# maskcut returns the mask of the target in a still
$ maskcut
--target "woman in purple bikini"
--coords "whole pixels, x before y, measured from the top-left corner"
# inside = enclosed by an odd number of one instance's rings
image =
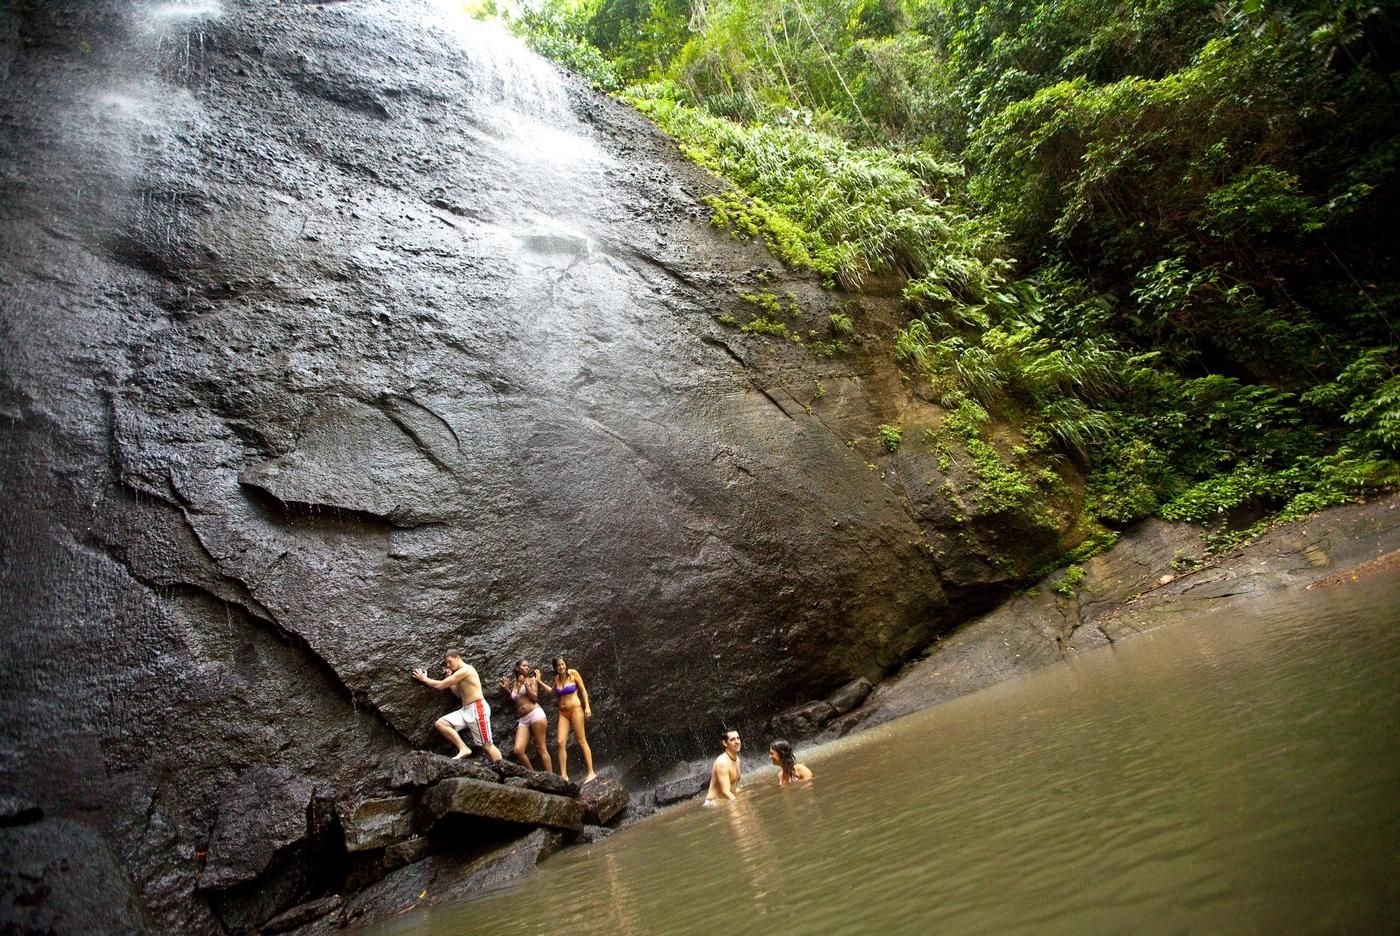
[[[561,777],[568,780],[567,767],[567,744],[571,728],[576,737],[583,755],[587,773],[583,783],[591,781],[595,776],[591,751],[586,738],[585,719],[591,718],[592,712],[586,687],[580,673],[574,669],[570,669],[562,656],[553,660],[554,673],[553,690],[558,706],[558,725],[557,729],[558,759]]]

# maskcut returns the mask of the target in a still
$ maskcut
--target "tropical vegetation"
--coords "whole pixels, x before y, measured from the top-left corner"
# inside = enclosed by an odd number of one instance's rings
[[[1400,29],[1391,0],[541,0],[511,22],[537,48],[630,102],[674,136],[685,153],[733,185],[710,203],[716,225],[764,240],[787,266],[814,270],[833,289],[855,291],[873,274],[901,278],[906,319],[887,351],[942,399],[963,447],[994,477],[990,426],[1014,426],[1032,461],[1075,460],[1087,479],[1080,539],[1150,516],[1218,523],[1219,544],[1228,545],[1270,523],[1365,495],[1400,482],[1400,284],[1392,226],[1399,215]],[[1001,467],[1026,483],[1023,502],[1033,503],[1034,470],[1011,459]],[[771,309],[749,331],[776,336],[784,324]],[[891,453],[900,437],[883,425],[871,433]]]

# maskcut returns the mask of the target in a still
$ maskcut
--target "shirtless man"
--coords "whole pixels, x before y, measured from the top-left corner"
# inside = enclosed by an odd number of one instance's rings
[[[479,675],[473,667],[465,663],[459,651],[449,651],[444,658],[444,679],[432,680],[424,669],[415,669],[412,674],[413,678],[435,689],[449,689],[462,703],[461,709],[437,720],[434,726],[459,750],[453,760],[469,757],[472,752],[459,733],[466,729],[474,745],[483,748],[492,762],[499,762],[503,755],[492,742],[490,732],[490,706],[484,700]]]
[[[705,806],[713,806],[721,799],[733,800],[739,788],[741,771],[739,756],[741,745],[739,733],[733,730],[728,730],[722,735],[723,751],[715,760],[712,769],[711,778],[705,801]]]
[[[539,671],[535,670],[532,674],[527,660],[521,659],[515,666],[514,679],[505,676],[501,682],[501,689],[509,693],[517,708],[518,719],[513,750],[514,758],[528,768],[533,769],[527,748],[531,738],[542,761],[544,772],[552,772],[552,762],[546,741],[547,719],[545,711],[538,701],[538,689]]]

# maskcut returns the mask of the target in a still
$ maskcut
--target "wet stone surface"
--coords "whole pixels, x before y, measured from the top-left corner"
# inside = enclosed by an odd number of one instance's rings
[[[910,445],[887,458],[873,434],[911,406],[886,347],[897,299],[837,295],[710,226],[701,198],[718,186],[637,115],[478,30],[414,2],[141,4],[99,0],[80,4],[7,4],[0,25],[0,478],[0,574],[8,618],[0,644],[13,676],[0,684],[4,790],[54,821],[100,815],[101,872],[139,896],[141,918],[161,932],[218,933],[318,899],[325,882],[295,877],[297,851],[324,852],[329,820],[313,804],[429,787],[448,774],[435,762],[394,772],[406,750],[449,750],[432,726],[454,703],[408,677],[457,647],[482,674],[502,742],[516,721],[494,682],[518,659],[562,654],[586,675],[595,715],[587,730],[598,764],[628,763],[634,784],[711,750],[718,723],[761,730],[774,713],[892,671],[959,621],[995,603],[1055,540],[932,498],[937,467]],[[722,325],[752,316],[740,293],[793,294],[804,334],[849,311],[858,333],[832,358]],[[383,907],[460,859],[432,854],[384,878]],[[79,901],[94,931],[127,927],[126,901]],[[350,902],[324,920],[369,911]]]

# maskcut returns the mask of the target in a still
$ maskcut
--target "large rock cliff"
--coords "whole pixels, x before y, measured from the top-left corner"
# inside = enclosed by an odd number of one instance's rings
[[[760,724],[779,709],[890,670],[975,606],[961,600],[1011,579],[1048,548],[1043,537],[988,550],[1002,522],[931,503],[937,468],[901,469],[872,439],[905,394],[889,359],[862,346],[861,333],[888,327],[889,300],[835,296],[710,227],[700,197],[717,186],[637,116],[461,16],[459,3],[333,2],[49,3],[0,9],[0,327],[4,590],[3,791],[73,833],[48,837],[55,862],[92,832],[110,844],[118,907],[137,906],[160,929],[219,930],[197,887],[212,835],[271,774],[286,814],[381,783],[404,750],[441,744],[429,726],[449,701],[409,680],[409,671],[459,647],[492,684],[516,658],[564,655],[587,677],[595,713],[590,729],[598,760],[642,777],[704,749],[723,723]],[[857,333],[822,350],[739,332],[724,321],[752,316],[743,294],[782,296],[794,330],[822,340],[833,312],[851,316]],[[512,721],[498,704],[497,733]]]

